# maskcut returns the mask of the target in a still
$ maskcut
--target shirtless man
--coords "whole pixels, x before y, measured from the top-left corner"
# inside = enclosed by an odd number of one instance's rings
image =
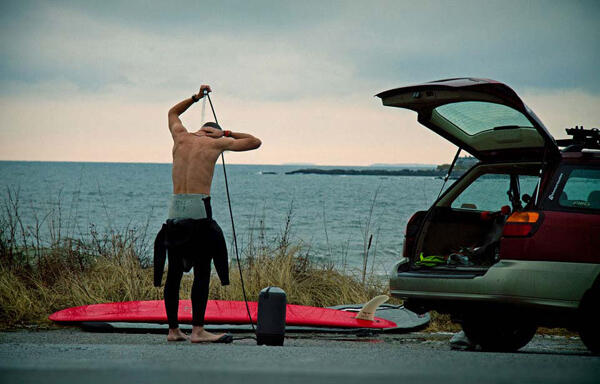
[[[195,132],[188,132],[178,117],[211,90],[210,86],[202,85],[198,93],[172,107],[168,113],[168,125],[174,141],[172,174],[173,186],[173,194],[169,209],[169,218],[163,228],[165,232],[164,243],[168,252],[169,266],[164,290],[165,304],[169,325],[168,342],[189,339],[179,328],[177,318],[180,282],[184,270],[194,269],[194,279],[191,296],[192,302],[193,327],[190,339],[194,342],[231,342],[231,335],[208,333],[203,326],[210,278],[211,258],[214,263],[222,285],[229,284],[227,254],[225,242],[221,229],[213,219],[210,204],[210,192],[215,164],[222,152],[227,150],[236,151],[247,151],[256,149],[262,144],[259,139],[249,134],[221,130],[216,123],[207,123],[200,129]],[[155,269],[155,286],[157,278]]]

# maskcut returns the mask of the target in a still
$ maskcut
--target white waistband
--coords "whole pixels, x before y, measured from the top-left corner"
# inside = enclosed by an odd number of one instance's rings
[[[210,196],[209,195],[203,194],[173,194],[170,201],[169,208],[168,219],[203,219],[208,217],[205,207],[204,199]]]

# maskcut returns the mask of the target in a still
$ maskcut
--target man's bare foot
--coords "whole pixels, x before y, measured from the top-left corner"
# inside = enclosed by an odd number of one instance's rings
[[[178,328],[174,329],[169,329],[169,332],[167,338],[168,341],[185,341],[189,339],[189,337]]]
[[[214,334],[207,331],[202,327],[194,326],[192,330],[190,341],[193,343],[214,342],[218,340],[224,336],[224,333],[220,334]]]

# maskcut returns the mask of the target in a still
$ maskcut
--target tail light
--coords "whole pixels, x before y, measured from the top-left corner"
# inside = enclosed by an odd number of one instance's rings
[[[537,230],[542,219],[542,215],[537,212],[514,212],[507,220],[503,229],[503,236],[512,237],[526,237],[532,235]]]

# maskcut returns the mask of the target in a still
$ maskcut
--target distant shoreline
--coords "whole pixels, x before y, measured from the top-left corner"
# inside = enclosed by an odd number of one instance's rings
[[[287,175],[306,174],[337,175],[342,175],[363,176],[365,175],[380,176],[446,176],[447,171],[443,170],[429,169],[407,169],[395,170],[373,169],[363,169],[359,170],[355,169],[327,169],[308,168],[304,169],[300,169],[284,173]]]
[[[354,165],[353,164],[341,165],[313,164],[289,163],[274,164],[252,163],[228,163],[228,165],[243,166],[261,166],[292,167],[343,167],[366,168],[401,168],[406,169],[406,167],[417,169],[427,169],[435,167],[435,165],[429,164],[412,163],[408,164],[384,164]],[[95,161],[73,160],[26,160],[0,159],[0,163],[39,163],[62,164],[124,164],[159,165],[171,165],[173,162],[151,162],[141,161],[137,162],[133,161]]]

